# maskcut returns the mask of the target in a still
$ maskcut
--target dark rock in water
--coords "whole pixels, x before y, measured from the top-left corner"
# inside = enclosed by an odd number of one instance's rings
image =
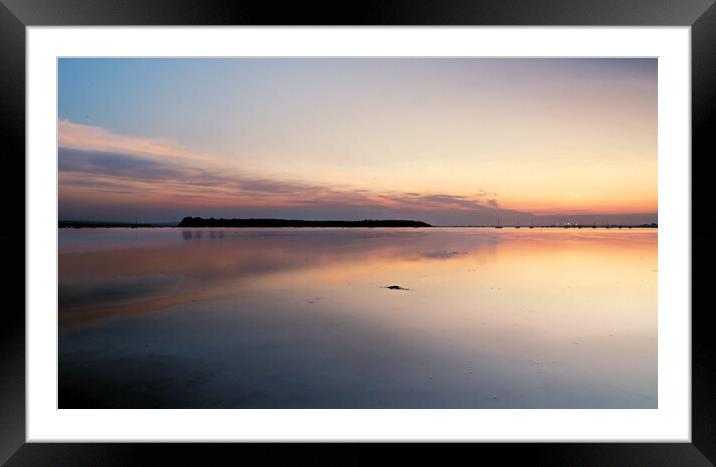
[[[389,286],[388,286],[383,287],[389,289],[394,290],[411,290],[397,285],[391,285]]]

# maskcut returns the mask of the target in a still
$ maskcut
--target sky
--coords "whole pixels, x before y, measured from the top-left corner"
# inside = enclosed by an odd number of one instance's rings
[[[437,225],[493,225],[499,217],[505,224],[540,220],[628,223],[657,222],[657,59],[445,58],[257,58],[185,59],[61,58],[58,66],[59,220],[131,221],[154,222],[175,221],[187,216],[218,217],[275,217],[301,219],[418,219]]]

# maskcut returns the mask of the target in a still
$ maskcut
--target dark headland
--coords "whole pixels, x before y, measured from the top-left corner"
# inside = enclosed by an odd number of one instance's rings
[[[199,217],[186,217],[179,223],[178,227],[431,227],[431,225],[424,222],[411,220],[377,220],[345,221],[330,220],[326,221],[293,220],[279,219],[236,219],[212,218],[206,219]]]

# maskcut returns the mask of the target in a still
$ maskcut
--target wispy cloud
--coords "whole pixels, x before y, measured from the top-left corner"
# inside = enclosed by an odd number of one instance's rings
[[[427,210],[430,209],[447,209],[477,211],[498,207],[488,199],[483,191],[471,196],[466,196],[442,193],[423,194],[412,192],[398,194],[384,194],[378,195],[383,199],[398,207]]]
[[[60,178],[60,201],[71,198],[75,204],[84,199],[89,203],[96,204],[104,199],[116,205],[125,202],[129,204],[143,203],[156,206],[165,204],[169,207],[187,206],[213,208],[236,208],[249,207],[319,209],[359,208],[369,212],[374,209],[384,212],[410,212],[447,211],[480,212],[491,211],[498,206],[495,193],[477,189],[471,196],[445,193],[396,192],[372,190],[368,187],[345,186],[305,182],[241,172],[209,154],[196,154],[182,149],[168,141],[120,136],[104,129],[63,120],[60,124],[60,146],[58,155]]]
[[[93,191],[100,195],[104,193],[115,193],[134,194],[144,196],[157,193],[186,200],[194,198],[210,205],[242,205],[305,206],[314,203],[337,205],[362,205],[376,202],[370,192],[258,177],[216,169],[192,166],[173,160],[160,161],[114,152],[90,151],[60,148],[59,157],[60,187],[74,187]]]
[[[168,141],[158,138],[143,138],[119,135],[115,134],[104,128],[76,123],[65,119],[59,122],[58,131],[59,146],[63,148],[98,151],[114,152],[144,156],[157,156],[167,158],[176,158],[202,162],[213,162],[217,159],[210,155],[187,151]]]

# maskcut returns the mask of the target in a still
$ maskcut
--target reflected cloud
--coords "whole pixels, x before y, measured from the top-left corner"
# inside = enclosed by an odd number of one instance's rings
[[[163,231],[138,229],[116,237],[112,249],[78,238],[79,249],[73,248],[68,236],[92,237],[96,231],[61,231],[59,263],[60,331],[64,332],[100,323],[109,318],[153,312],[193,301],[235,296],[282,278],[315,276],[318,280],[333,283],[369,276],[377,270],[394,270],[393,281],[404,283],[406,275],[412,277],[419,271],[428,270],[449,259],[450,270],[470,271],[479,265],[493,264],[498,256],[499,245],[508,242],[507,253],[500,261],[537,261],[535,255],[540,257],[577,251],[581,258],[594,258],[589,277],[612,274],[597,258],[609,258],[610,262],[628,270],[631,266],[617,256],[626,248],[633,254],[653,258],[651,234],[631,233],[604,240],[604,235],[597,232],[563,233],[559,242],[555,242],[552,232],[520,235],[502,235],[491,232],[459,229],[382,231],[369,229],[277,229],[168,230]],[[526,284],[542,283],[541,277],[551,282],[566,273],[558,269],[545,269],[538,277],[519,266],[508,274],[515,279],[524,276]],[[456,283],[474,277],[456,275]],[[170,235],[179,241],[167,241]]]
[[[433,243],[437,240],[426,232],[412,232],[408,229],[394,232],[344,231],[324,228],[306,235],[303,231],[279,230],[270,231],[206,230],[171,230],[182,238],[183,243],[137,243],[130,235],[110,250],[87,246],[78,251],[61,249],[59,259],[60,331],[65,332],[100,322],[110,317],[132,315],[158,310],[188,302],[235,295],[265,278],[286,273],[304,273],[309,270],[333,271],[334,277],[344,277],[348,270],[372,268],[377,264],[389,264],[393,267],[410,266],[422,259],[441,259],[453,251],[422,254],[415,247]],[[455,247],[468,243],[476,253],[483,248],[493,249],[499,238],[490,238],[454,241],[448,238],[442,240]],[[60,235],[92,235],[89,231],[64,232]],[[144,232],[150,238],[153,232]]]

